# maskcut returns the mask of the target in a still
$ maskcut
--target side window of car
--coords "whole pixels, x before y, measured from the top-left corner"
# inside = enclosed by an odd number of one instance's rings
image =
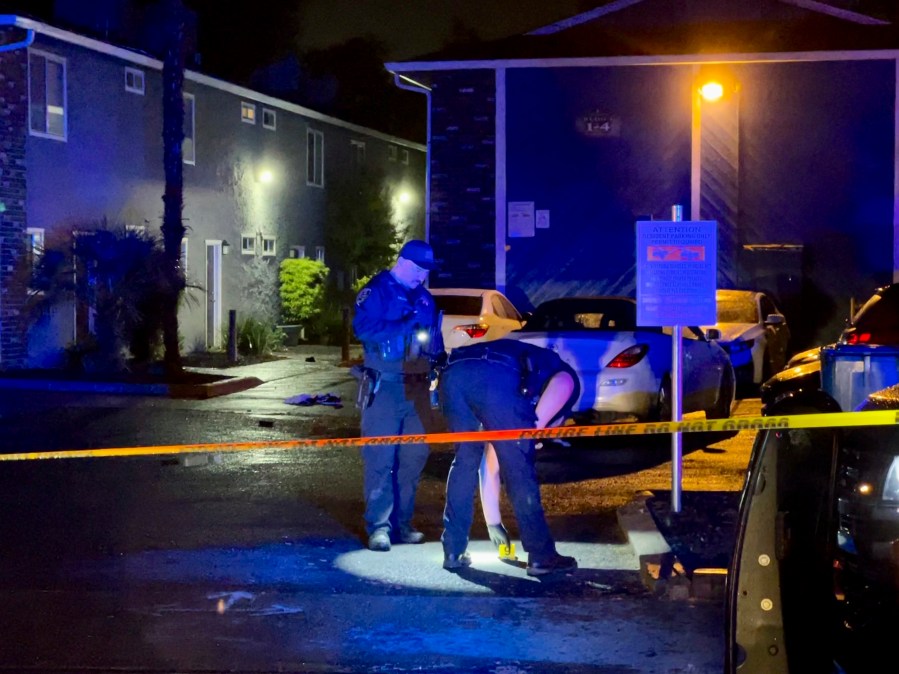
[[[498,296],[491,296],[491,305],[493,313],[499,317],[506,318],[506,313],[502,304]]]
[[[511,303],[502,297],[496,297],[502,309],[502,316],[518,321],[521,321],[521,317],[519,313]]]

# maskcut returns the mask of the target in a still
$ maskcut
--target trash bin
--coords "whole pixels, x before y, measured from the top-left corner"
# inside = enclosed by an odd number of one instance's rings
[[[854,344],[836,344],[821,348],[821,360],[822,388],[837,402],[842,410],[849,411],[856,409],[869,394],[888,387],[899,382],[899,347],[891,346]]]

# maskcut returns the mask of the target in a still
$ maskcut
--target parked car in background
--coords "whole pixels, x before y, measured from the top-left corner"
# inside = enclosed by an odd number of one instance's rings
[[[762,412],[767,415],[819,411],[848,411],[854,409],[871,393],[899,382],[899,283],[878,288],[852,318],[835,343],[809,350],[796,355],[788,364],[786,369],[770,378],[761,387]]]
[[[785,317],[768,295],[761,291],[720,289],[716,291],[717,321],[714,326],[703,326],[704,330],[713,327],[720,331],[719,345],[729,354],[738,385],[759,385],[784,367],[787,361],[790,333]]]
[[[500,291],[490,289],[450,288],[429,289],[434,297],[439,310],[443,312],[442,323],[442,331],[445,347],[449,351],[455,348],[502,338],[512,331],[521,328],[523,324],[523,318],[513,304]]]
[[[510,333],[509,337],[554,350],[574,369],[580,379],[582,395],[573,411],[584,420],[596,422],[659,420],[671,418],[672,334],[670,329],[657,327],[638,327],[636,323],[636,302],[632,298],[612,296],[559,298],[545,302],[537,307],[522,330]],[[683,329],[683,412],[705,411],[707,418],[725,418],[730,415],[735,389],[734,372],[727,354],[718,344],[708,339],[697,326]]]

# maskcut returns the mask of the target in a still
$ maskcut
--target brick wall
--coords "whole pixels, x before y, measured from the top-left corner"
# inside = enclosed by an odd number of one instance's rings
[[[22,319],[22,312],[26,296],[26,287],[18,280],[18,262],[24,249],[26,222],[25,202],[26,192],[25,144],[27,132],[27,50],[20,49],[0,53],[0,368],[23,367],[27,352]],[[0,42],[5,43],[21,40],[21,30],[14,35],[0,35]]]
[[[448,72],[439,74],[432,84],[431,106],[429,239],[441,264],[439,272],[431,274],[431,287],[495,287],[496,261],[495,238],[495,73],[490,70],[470,72]]]

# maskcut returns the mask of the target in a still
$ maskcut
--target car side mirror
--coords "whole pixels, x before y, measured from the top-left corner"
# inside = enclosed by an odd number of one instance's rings
[[[721,339],[721,331],[717,328],[708,328],[706,331],[706,336],[708,340],[712,341]]]
[[[769,314],[765,320],[765,325],[782,325],[785,321],[784,316],[780,314]]]

